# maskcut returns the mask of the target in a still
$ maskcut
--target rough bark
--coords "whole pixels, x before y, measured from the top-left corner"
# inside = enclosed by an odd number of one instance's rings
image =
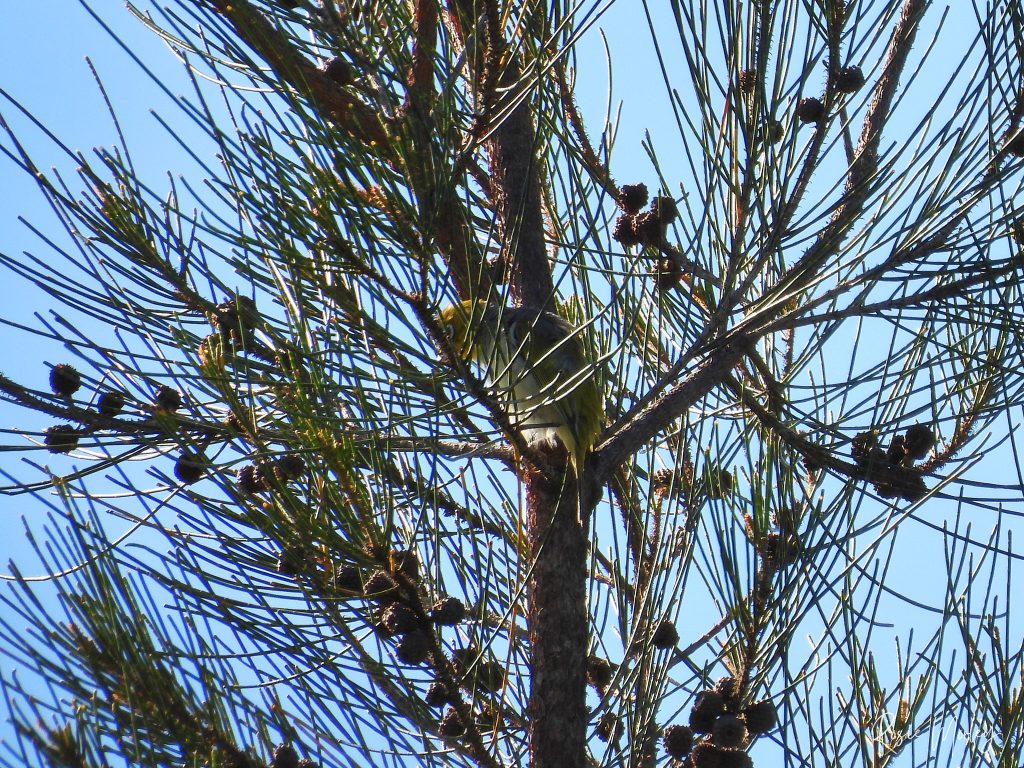
[[[585,765],[587,712],[585,703],[587,639],[586,585],[587,523],[579,520],[575,489],[570,475],[567,488],[545,477],[543,473],[526,468],[528,536],[532,566],[528,584],[528,621],[531,652],[531,691],[528,711],[531,766],[535,768],[581,768]]]

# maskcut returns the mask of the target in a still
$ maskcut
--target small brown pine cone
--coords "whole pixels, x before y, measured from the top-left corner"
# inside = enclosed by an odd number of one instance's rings
[[[724,707],[726,711],[733,712],[738,709],[742,693],[740,684],[740,680],[732,676],[725,676],[716,681],[714,690],[722,696]]]
[[[873,486],[875,491],[882,499],[891,499],[899,497],[899,490],[893,485],[886,483],[878,483]]]
[[[470,667],[474,662],[479,654],[479,649],[472,645],[467,647],[454,649],[452,653],[452,662],[459,676],[465,675]]]
[[[639,239],[636,235],[634,229],[634,218],[635,214],[624,213],[617,218],[612,231],[612,239],[626,247],[634,246],[640,243]]]
[[[767,144],[778,144],[785,136],[785,126],[781,121],[775,120],[771,120],[765,125],[764,134],[764,138]]]
[[[677,490],[678,488],[675,471],[670,468],[663,468],[655,472],[652,476],[652,483],[656,494],[664,496],[671,490]]]
[[[692,730],[688,726],[676,724],[666,727],[663,734],[663,742],[665,750],[670,757],[677,759],[681,759],[691,751],[694,741],[694,735]]]
[[[480,652],[478,648],[474,646],[454,650],[452,654],[452,661],[465,687],[470,688],[476,687],[489,692],[498,690],[504,682],[504,671],[501,665],[492,660],[478,659]]]
[[[817,98],[813,97],[808,97],[800,100],[797,104],[795,114],[798,121],[803,124],[814,123],[819,123],[825,114],[824,104]]]
[[[765,564],[773,570],[779,570],[795,563],[802,552],[802,544],[798,536],[794,534],[787,534],[769,533],[764,536],[756,547],[757,551],[761,556]]]
[[[77,370],[69,364],[58,364],[51,369],[49,379],[50,386],[52,391],[59,396],[64,397],[70,397],[80,388],[82,383],[81,376]]]
[[[898,478],[893,480],[875,481],[874,490],[884,499],[899,498],[911,502],[919,501],[927,495],[928,489],[922,476],[914,470],[909,468],[894,468],[899,474]]]
[[[396,655],[403,662],[410,665],[419,665],[429,661],[431,646],[429,639],[422,631],[415,631],[403,636],[396,646]]]
[[[379,606],[372,612],[372,625],[377,634],[385,638],[395,638],[404,633],[396,632],[393,624],[385,624],[384,619],[387,608],[394,604],[387,605]]]
[[[902,499],[911,503],[916,502],[924,498],[928,494],[928,489],[923,478],[919,474],[913,473],[908,473],[904,481],[900,486],[898,495]]]
[[[271,490],[279,485],[279,478],[276,470],[274,461],[264,458],[258,460],[255,465],[254,472],[255,480],[261,485],[264,490]]]
[[[609,661],[601,657],[594,655],[590,655],[587,660],[586,667],[586,671],[587,681],[596,688],[599,692],[603,692],[606,687],[610,684],[612,675],[612,667]]]
[[[398,591],[396,582],[390,574],[382,570],[377,570],[363,584],[364,593],[366,597],[382,603],[387,603],[394,602],[398,597]]]
[[[395,549],[389,553],[391,569],[395,573],[400,573],[413,582],[419,581],[420,571],[420,563],[418,553],[413,550]]]
[[[642,245],[652,247],[659,247],[665,242],[665,225],[661,223],[656,212],[652,210],[647,210],[632,216],[633,232],[638,242]]]
[[[423,699],[427,705],[433,707],[438,707],[450,703],[451,695],[446,686],[442,682],[434,681],[428,688]]]
[[[200,453],[194,453],[190,451],[185,451],[176,461],[173,469],[174,475],[180,482],[187,485],[196,483],[203,477],[206,472],[208,465],[206,458]]]
[[[653,646],[660,649],[666,649],[675,647],[679,640],[679,635],[673,623],[666,619],[659,623],[652,634],[651,641]]]
[[[732,492],[734,488],[734,479],[732,474],[729,470],[712,468],[708,473],[707,494],[709,498],[718,499],[724,498]]]
[[[339,85],[347,85],[353,81],[353,77],[352,68],[344,58],[340,57],[335,57],[325,62],[322,66],[322,71],[336,83]]]
[[[110,418],[114,417],[120,413],[124,406],[125,402],[125,397],[121,392],[109,390],[100,394],[97,403],[97,409],[101,415]]]
[[[236,484],[240,492],[246,495],[251,495],[262,492],[266,490],[266,486],[258,476],[255,465],[247,464],[238,469],[236,473]]]
[[[306,471],[306,464],[303,458],[296,454],[289,454],[278,458],[275,462],[275,471],[277,476],[283,481],[293,480],[302,476]]]
[[[774,703],[769,700],[763,700],[747,707],[742,714],[747,729],[751,734],[756,735],[767,733],[776,727],[778,720],[777,711]]]
[[[345,593],[359,594],[363,594],[363,587],[360,569],[356,566],[351,564],[346,564],[338,567],[335,572],[334,581],[334,588]]]
[[[936,438],[934,433],[928,426],[921,424],[914,424],[905,431],[904,442],[908,456],[914,461],[924,459],[934,446],[936,442]]]
[[[656,275],[656,284],[659,290],[666,291],[671,289],[676,286],[682,281],[683,275],[682,271],[672,258],[664,258],[658,260],[655,273]]]
[[[646,205],[649,198],[649,194],[646,185],[642,183],[636,184],[627,184],[619,188],[617,202],[621,209],[628,214],[634,214],[639,212],[644,205]]]
[[[678,216],[678,207],[674,199],[669,196],[657,196],[652,201],[650,209],[654,212],[659,222],[664,225],[670,225]]]
[[[699,741],[692,749],[689,756],[693,768],[722,768],[722,757],[725,751],[709,741]]]
[[[738,84],[741,91],[747,94],[753,93],[757,84],[757,74],[756,70],[750,69],[745,69],[739,72],[738,79]]]
[[[732,714],[723,714],[717,718],[713,725],[712,732],[712,739],[718,746],[728,749],[736,748],[742,745],[746,739],[747,733],[744,721]]]
[[[869,469],[874,468],[883,468],[889,466],[888,456],[887,452],[878,447],[874,447],[869,450],[864,466]]]
[[[601,716],[598,721],[596,728],[596,734],[599,739],[604,742],[618,743],[624,732],[624,725],[620,718],[610,711],[606,711]]]
[[[497,661],[491,660],[486,660],[478,663],[475,668],[475,673],[474,682],[477,687],[487,692],[496,692],[501,688],[504,682],[504,669]]]
[[[438,734],[444,737],[457,737],[463,735],[466,729],[462,721],[457,712],[454,708],[449,707],[440,721],[438,727]]]
[[[840,68],[836,77],[836,87],[841,93],[852,94],[859,90],[865,84],[865,77],[860,67],[856,65],[849,66]]]
[[[268,768],[299,768],[299,758],[297,753],[293,747],[289,744],[282,744],[275,748],[272,758]]]
[[[868,463],[871,450],[877,447],[877,433],[873,430],[858,433],[851,441],[851,454],[855,462],[859,465],[863,466]]]
[[[44,443],[50,453],[58,454],[71,452],[77,447],[79,439],[79,433],[77,429],[69,424],[60,424],[47,428],[44,432]]]
[[[690,713],[689,724],[692,730],[699,733],[711,733],[715,720],[724,712],[724,702],[721,694],[713,690],[706,690],[699,693],[696,698]]]
[[[777,509],[773,509],[771,513],[771,520],[773,525],[779,528],[783,534],[794,534],[800,524],[802,515],[800,508],[792,506],[786,505]]]
[[[410,607],[400,603],[392,603],[385,608],[381,617],[381,623],[391,635],[406,634],[415,630],[420,627],[420,619]]]
[[[364,545],[363,550],[368,557],[375,562],[385,564],[390,568],[390,564],[391,551],[385,542],[369,541]]]
[[[804,469],[811,477],[822,471],[823,467],[819,460],[820,456],[809,453],[801,456],[801,462]]]
[[[155,408],[159,411],[168,413],[172,413],[178,410],[182,404],[182,397],[179,391],[163,384],[154,394],[153,403]]]
[[[278,573],[287,576],[297,576],[306,571],[309,564],[310,553],[307,548],[301,545],[294,545],[283,548],[278,558],[277,569]]]
[[[888,462],[894,465],[901,465],[908,456],[904,434],[893,435],[886,453]]]
[[[718,764],[719,768],[753,768],[753,764],[752,760],[748,754],[741,750],[721,750]]]
[[[464,619],[466,612],[465,606],[459,598],[451,597],[447,597],[437,601],[431,610],[431,618],[434,623],[444,626],[453,626],[458,624]]]

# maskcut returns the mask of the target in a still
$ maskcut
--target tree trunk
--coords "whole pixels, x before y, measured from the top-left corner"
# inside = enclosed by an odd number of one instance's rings
[[[529,547],[533,568],[528,581],[528,620],[531,657],[529,714],[531,768],[584,768],[587,712],[585,703],[587,642],[586,578],[587,532],[589,528],[585,520],[581,525],[574,486],[564,487],[547,479],[541,472],[528,468],[526,474]]]

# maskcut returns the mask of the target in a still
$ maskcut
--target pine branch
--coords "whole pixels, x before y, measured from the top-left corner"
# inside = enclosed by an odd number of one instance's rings
[[[247,0],[209,0],[216,11],[229,20],[240,38],[248,43],[273,69],[279,77],[315,103],[339,128],[385,157],[390,155],[390,140],[376,110],[353,96],[326,73],[302,57],[279,31]]]

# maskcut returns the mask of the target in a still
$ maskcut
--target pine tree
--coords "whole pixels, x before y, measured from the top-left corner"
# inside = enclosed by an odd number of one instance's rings
[[[1022,9],[1018,0],[996,0],[953,26],[926,0],[799,0],[646,4],[656,69],[625,95],[624,109],[674,124],[642,139],[648,162],[620,162],[614,125],[580,107],[581,89],[599,87],[604,72],[576,52],[608,5],[486,0],[180,0],[142,20],[173,45],[195,87],[162,124],[200,129],[206,144],[181,143],[201,171],[161,182],[138,174],[128,145],[80,156],[77,180],[45,172],[0,109],[4,153],[35,180],[63,221],[71,248],[45,233],[39,255],[0,255],[6,280],[29,280],[54,300],[31,333],[66,344],[67,356],[0,376],[10,466],[4,491],[48,500],[49,525],[29,524],[38,563],[12,563],[0,598],[1,678],[15,732],[0,757],[7,766],[214,765],[247,768],[377,765],[653,766],[1022,764],[1021,625],[1012,616],[1013,504],[1022,498],[1014,429],[1024,395],[1021,336]],[[588,453],[573,457],[525,414],[523,376],[554,384],[531,394],[549,414],[581,390],[579,383],[535,373],[567,352],[582,349],[602,399],[603,425]],[[491,354],[465,354],[445,309],[485,306]]]

